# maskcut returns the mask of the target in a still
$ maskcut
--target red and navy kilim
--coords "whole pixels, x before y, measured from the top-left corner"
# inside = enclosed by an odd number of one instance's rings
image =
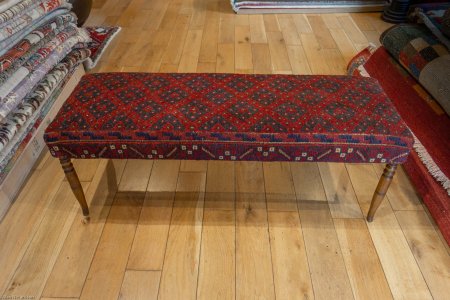
[[[413,143],[413,137],[388,98],[375,79],[369,78],[342,76],[247,75],[233,74],[160,74],[138,73],[98,73],[84,76],[46,131],[45,140],[53,156],[75,158],[127,158],[150,159],[232,160],[285,161],[365,162],[400,163],[405,161]]]

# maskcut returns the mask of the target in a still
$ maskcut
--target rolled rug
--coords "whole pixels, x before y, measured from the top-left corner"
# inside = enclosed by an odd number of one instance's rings
[[[430,93],[443,108],[449,116],[450,114],[450,53],[448,49],[424,26],[412,24],[401,24],[390,28],[383,33],[380,38],[381,43],[392,56]]]

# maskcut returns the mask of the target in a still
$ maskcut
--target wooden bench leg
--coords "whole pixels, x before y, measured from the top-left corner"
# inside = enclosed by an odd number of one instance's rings
[[[88,223],[90,218],[89,215],[89,211],[88,207],[82,187],[77,174],[70,159],[68,158],[60,158],[60,162],[63,169],[66,177],[70,185],[72,190],[82,209],[83,217],[83,223]]]
[[[384,198],[391,183],[397,168],[397,164],[387,164],[380,179],[376,189],[374,193],[368,214],[367,219],[368,222],[372,222],[376,211],[380,205]]]

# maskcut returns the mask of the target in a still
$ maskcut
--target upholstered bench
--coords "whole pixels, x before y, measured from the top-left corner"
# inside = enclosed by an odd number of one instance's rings
[[[389,186],[398,164],[405,162],[413,144],[412,135],[375,79],[344,76],[245,75],[233,74],[159,74],[137,73],[101,73],[85,75],[45,132],[45,140],[52,155],[59,158],[71,186],[82,208],[83,214],[88,219],[89,210],[79,181],[71,162],[71,158],[84,159],[105,158],[258,161],[382,163],[387,165],[374,194],[367,219],[371,221]]]

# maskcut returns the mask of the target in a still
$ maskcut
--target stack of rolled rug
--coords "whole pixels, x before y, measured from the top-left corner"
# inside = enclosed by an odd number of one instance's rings
[[[76,17],[70,10],[72,5],[66,0],[0,0],[0,185],[6,176],[34,131],[38,126],[60,93],[76,67],[91,55],[85,44],[91,40],[86,30],[76,27]]]

